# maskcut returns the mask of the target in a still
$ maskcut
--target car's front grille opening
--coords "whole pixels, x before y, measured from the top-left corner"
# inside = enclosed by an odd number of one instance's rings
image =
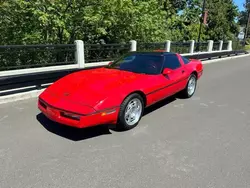
[[[70,113],[64,112],[60,112],[60,115],[63,117],[74,120],[79,121],[80,119],[80,115],[78,115]]]

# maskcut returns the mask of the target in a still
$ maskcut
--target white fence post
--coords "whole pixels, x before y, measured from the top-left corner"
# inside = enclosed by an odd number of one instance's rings
[[[165,50],[166,52],[170,52],[171,48],[171,41],[169,40],[167,40],[165,44]]]
[[[131,44],[130,51],[137,51],[137,41],[133,40],[131,40],[130,43]]]
[[[232,51],[232,41],[230,41],[232,40],[228,41],[227,51],[228,49],[228,51]]]
[[[85,63],[84,50],[84,44],[82,40],[75,40],[75,42],[74,42],[76,46],[75,58],[77,63],[79,66],[79,68],[83,68],[85,67]]]
[[[195,41],[196,40],[191,40],[190,43],[190,48],[189,53],[192,54],[194,53]]]
[[[215,41],[211,40],[208,40],[208,52],[212,52],[213,50],[213,42]]]
[[[223,49],[223,40],[220,40],[219,43],[219,51],[222,51]]]

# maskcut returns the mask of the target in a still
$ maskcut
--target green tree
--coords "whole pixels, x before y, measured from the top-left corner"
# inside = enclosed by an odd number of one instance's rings
[[[182,25],[183,35],[183,40],[189,40],[191,39],[196,40],[198,37],[200,22],[200,16],[202,13],[201,9],[202,3],[202,1],[200,0],[189,0],[186,5],[180,17],[181,19],[180,21]],[[203,39],[205,35],[201,35],[201,39]]]
[[[237,33],[239,28],[235,20],[237,18],[238,14],[238,9],[236,5],[234,4],[233,0],[220,0],[222,1],[214,0],[207,0],[207,4],[206,8],[208,11],[208,25],[205,32],[206,36],[207,39],[218,40],[226,40],[234,38],[234,37]]]
[[[77,0],[35,0],[31,1],[19,0],[11,0],[0,4],[0,20],[1,25],[0,30],[0,43],[4,44],[49,43],[71,43],[76,39],[81,39],[87,42],[96,43],[102,38],[109,42],[124,42],[133,39],[144,41],[160,41],[168,39],[166,23],[166,12],[160,8],[157,0],[140,1],[122,0],[87,0],[83,1]]]
[[[1,26],[0,30],[2,34],[2,38],[5,39],[0,42],[7,43],[16,43],[20,44],[31,43],[66,43],[71,42],[77,37],[85,38],[84,37],[88,31],[90,35],[92,31],[88,28],[89,23],[85,19],[91,10],[100,5],[99,0],[87,0],[83,1],[71,0],[35,0],[31,1],[19,0],[11,0],[8,2],[2,3],[0,6]],[[95,17],[92,18],[95,20]]]
[[[248,11],[246,10],[242,11],[239,13],[238,21],[239,25],[244,26],[246,25],[248,18]]]
[[[238,22],[240,26],[245,27],[246,27],[248,20],[250,9],[250,1],[248,0],[246,0],[244,4],[245,10],[241,11],[239,15]],[[249,35],[250,33],[250,28],[249,26],[247,34]]]
[[[96,17],[98,14],[99,20],[98,26],[95,31],[100,34],[99,38],[104,38],[106,42],[126,42],[132,39],[145,42],[154,41],[160,41],[165,40],[168,36],[165,19],[166,13],[160,8],[157,0],[140,1],[122,0],[114,0],[112,1],[108,0],[104,0],[102,5],[96,8],[93,13]],[[89,20],[92,20],[93,16],[89,16]]]
[[[7,1],[0,1],[0,44],[21,44],[56,43],[72,43],[76,39],[81,39],[88,43],[98,43],[102,38],[107,43],[114,43],[127,42],[132,39],[143,42],[158,42],[168,40],[166,39],[177,41],[197,39],[199,28],[199,21],[201,12],[202,0],[103,0],[34,0],[30,1],[24,0],[9,0]],[[235,21],[238,11],[232,0],[207,0],[207,8],[209,12],[208,22],[208,26],[203,26],[202,39],[224,40],[232,37],[238,29]]]

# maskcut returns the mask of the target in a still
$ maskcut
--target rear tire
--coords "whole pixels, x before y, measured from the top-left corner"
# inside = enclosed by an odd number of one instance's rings
[[[141,95],[137,93],[132,93],[134,94],[129,95],[123,102],[120,107],[120,110],[118,118],[118,126],[117,124],[118,129],[124,131],[129,130],[137,126],[143,114],[144,110],[144,103],[143,99]]]
[[[182,92],[180,93],[183,98],[191,98],[194,94],[196,90],[197,84],[197,78],[195,74],[191,74],[189,78],[186,86],[184,90],[180,91]]]

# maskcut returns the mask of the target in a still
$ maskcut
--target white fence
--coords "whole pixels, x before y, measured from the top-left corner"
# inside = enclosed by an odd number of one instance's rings
[[[113,59],[108,60],[110,61],[96,62],[86,63],[86,56],[84,53],[84,46],[85,48],[84,42],[80,40],[76,40],[75,43],[76,50],[75,53],[75,64],[53,66],[36,68],[30,68],[14,70],[0,71],[0,76],[10,76],[23,74],[32,73],[51,71],[58,70],[62,70],[78,68],[84,68],[98,66],[103,66],[108,64],[109,62],[115,60]],[[215,42],[218,46],[217,50],[213,50],[215,44],[213,40],[210,40],[205,44],[206,46],[205,50],[197,52],[195,50],[195,45],[197,45],[194,40],[191,40],[188,45],[189,49],[188,50],[189,53],[181,54],[184,55],[200,54],[205,53],[212,53],[226,51],[232,51],[232,41],[228,41],[224,42],[223,41]],[[164,44],[164,49],[166,52],[170,52],[172,47],[173,47],[174,42],[167,40]],[[131,39],[130,43],[130,47],[129,51],[137,51],[138,47],[137,41]],[[224,50],[223,48],[224,45]]]

